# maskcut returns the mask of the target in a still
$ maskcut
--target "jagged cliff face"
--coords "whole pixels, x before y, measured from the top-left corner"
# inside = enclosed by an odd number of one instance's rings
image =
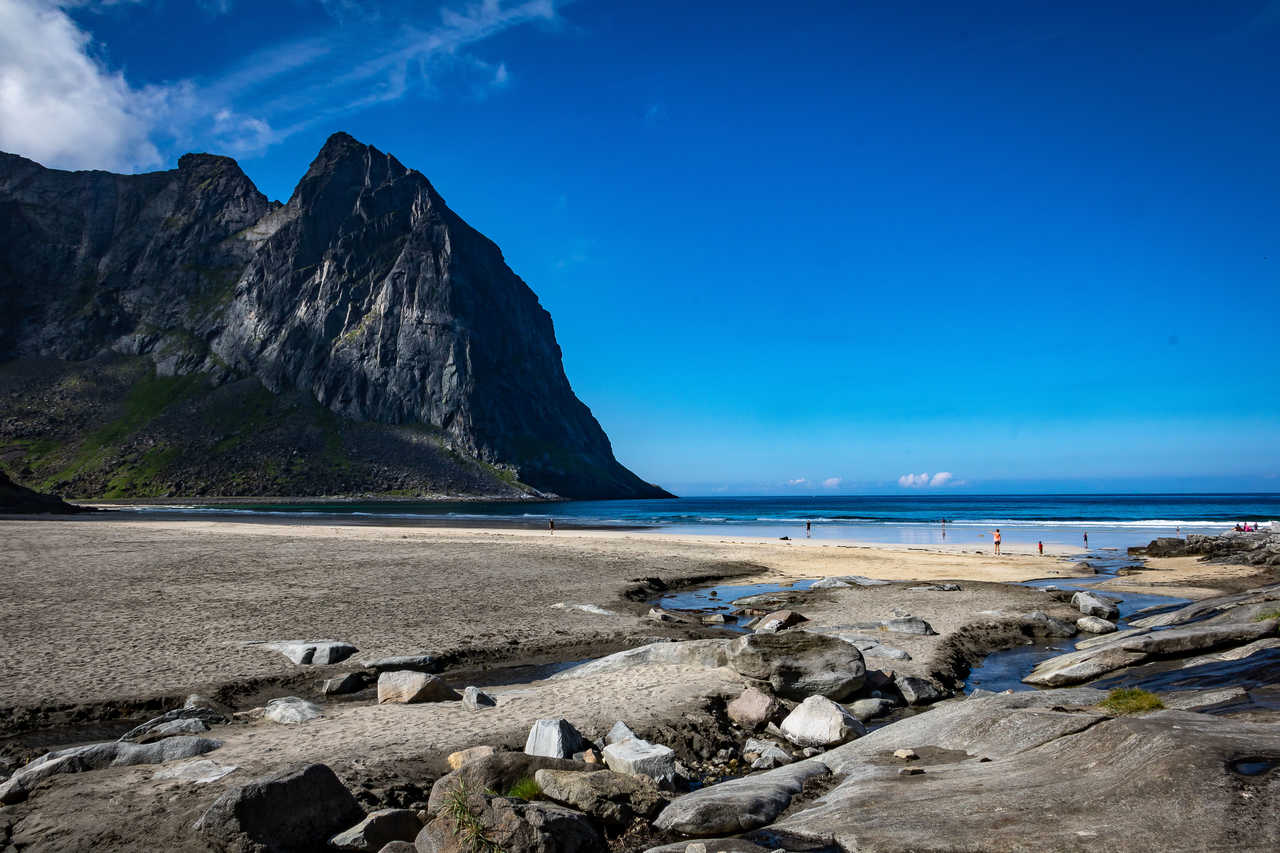
[[[285,206],[266,201],[231,159],[187,154],[176,171],[134,176],[53,171],[9,154],[0,160],[0,359],[82,361],[109,352],[150,358],[161,375],[206,375],[214,386],[253,377],[276,395],[301,392],[348,421],[423,426],[448,451],[506,470],[536,489],[572,497],[638,497],[666,495],[617,464],[605,433],[568,385],[550,318],[530,289],[508,268],[498,247],[459,218],[421,174],[407,169],[394,158],[341,133],[328,140]]]

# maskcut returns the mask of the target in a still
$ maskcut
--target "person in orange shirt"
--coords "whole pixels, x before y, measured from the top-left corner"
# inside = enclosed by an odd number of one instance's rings
[[[994,554],[999,557],[1001,551],[1001,542],[1002,538],[1000,530],[998,528],[993,532]]]

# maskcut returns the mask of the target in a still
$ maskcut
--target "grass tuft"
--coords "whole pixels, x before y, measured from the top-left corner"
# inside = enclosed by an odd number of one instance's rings
[[[459,779],[458,785],[450,792],[445,805],[445,812],[454,820],[458,840],[462,849],[475,853],[503,853],[502,849],[485,834],[485,829],[478,814],[471,805],[470,800],[474,792],[465,779]]]
[[[1280,608],[1279,608],[1268,611],[1261,612],[1254,617],[1254,621],[1259,622],[1274,619],[1280,619]]]
[[[529,801],[533,800],[541,796],[542,790],[534,778],[530,777],[523,777],[511,786],[506,795],[509,798],[514,798]]]
[[[1118,688],[1111,691],[1105,700],[1099,703],[1102,708],[1116,715],[1123,715],[1163,709],[1164,705],[1158,696],[1140,688]]]

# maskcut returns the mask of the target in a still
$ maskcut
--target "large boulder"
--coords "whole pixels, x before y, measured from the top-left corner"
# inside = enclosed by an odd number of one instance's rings
[[[364,813],[352,794],[325,764],[311,764],[230,789],[213,802],[195,824],[195,829],[213,849],[241,853],[300,853],[323,848],[331,837],[363,819]]]
[[[392,809],[374,811],[353,827],[334,836],[329,842],[330,846],[340,851],[359,851],[363,853],[379,853],[385,845],[395,841],[413,842],[423,825],[416,812],[408,809]]]
[[[456,770],[468,763],[498,753],[497,749],[490,745],[480,745],[453,752],[447,756],[447,762],[452,770]]]
[[[38,783],[53,775],[84,772],[111,766],[128,766],[144,764],[157,764],[200,755],[221,747],[221,741],[189,736],[176,736],[145,744],[122,742],[99,743],[72,747],[47,753],[20,768],[0,784],[0,804],[10,804],[23,801]]]
[[[650,777],[660,784],[666,786],[673,785],[676,773],[676,760],[674,751],[665,745],[656,744],[637,738],[632,738],[607,745],[603,751],[604,761],[610,770],[627,775],[641,775]]]
[[[836,774],[849,774],[819,800],[804,805],[770,828],[781,837],[823,841],[833,849],[899,852],[958,848],[995,851],[1280,850],[1280,790],[1277,786],[1280,731],[1274,724],[1199,713],[1165,711],[1109,719],[1086,711],[1065,689],[963,700],[881,729],[820,757]],[[903,778],[886,755],[904,746],[918,750],[924,775]],[[942,759],[935,764],[920,747],[924,745],[964,752],[990,761]],[[1103,696],[1099,691],[1079,691],[1085,701]]]
[[[841,744],[866,734],[865,728],[859,720],[842,706],[822,696],[811,696],[798,705],[784,720],[780,728],[784,736],[798,746],[827,748]]]
[[[418,703],[457,700],[460,696],[439,677],[414,670],[383,671],[378,677],[377,688],[379,704],[392,703]]]
[[[811,695],[821,695],[837,701],[847,698],[860,690],[866,680],[866,666],[861,652],[854,646],[835,637],[799,631],[776,634],[751,634],[732,641],[729,652],[729,665],[742,676],[762,686],[767,685],[776,695],[801,701]]]
[[[590,819],[581,813],[555,804],[514,800],[466,790],[456,794],[449,806],[422,829],[414,841],[418,853],[478,853],[482,851],[501,851],[505,853],[601,853],[607,849],[607,844]]]
[[[727,704],[726,713],[731,720],[750,732],[764,728],[768,723],[776,721],[783,709],[782,703],[775,697],[767,694],[754,687],[747,687],[742,694]]]
[[[218,711],[207,707],[194,706],[175,709],[153,718],[131,730],[119,738],[120,741],[144,742],[155,730],[162,729],[168,733],[176,730],[172,723],[191,720],[206,724],[202,731],[207,731],[210,724],[223,723],[227,721],[226,717]],[[187,733],[195,734],[199,732],[192,731]]]
[[[468,760],[456,770],[435,781],[429,796],[427,811],[429,816],[435,816],[451,794],[461,786],[473,791],[493,791],[504,794],[522,779],[534,777],[538,770],[545,769],[576,771],[602,771],[603,767],[572,760],[528,755],[521,752],[502,752]]]
[[[590,745],[578,730],[563,718],[538,719],[531,728],[526,740],[524,751],[526,755],[558,758],[570,758],[576,753],[587,749]]]
[[[628,775],[611,771],[587,772],[543,769],[536,772],[534,777],[545,798],[591,815],[611,827],[626,826],[634,817],[651,818],[667,803],[667,797],[661,793],[653,780],[645,776]]]

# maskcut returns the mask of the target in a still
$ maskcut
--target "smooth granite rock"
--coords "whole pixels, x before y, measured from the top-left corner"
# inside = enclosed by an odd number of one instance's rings
[[[661,812],[654,822],[655,827],[697,837],[724,835],[748,831],[771,823],[790,805],[792,798],[803,790],[804,782],[812,777],[829,775],[827,767],[812,759],[776,769],[709,786],[677,798]]]
[[[84,772],[101,768],[163,763],[205,754],[220,747],[221,741],[189,736],[176,736],[145,744],[118,742],[99,743],[67,748],[47,753],[18,769],[0,785],[0,804],[10,804],[23,801],[37,784],[48,777],[59,774]]]
[[[497,753],[498,749],[489,745],[480,745],[453,752],[447,756],[447,762],[452,770],[456,770],[468,763]]]
[[[616,721],[605,737],[605,745],[616,743],[637,737],[636,733],[622,721]]]
[[[808,621],[807,617],[795,611],[789,610],[782,610],[769,613],[759,619],[754,628],[755,633],[775,633]]]

